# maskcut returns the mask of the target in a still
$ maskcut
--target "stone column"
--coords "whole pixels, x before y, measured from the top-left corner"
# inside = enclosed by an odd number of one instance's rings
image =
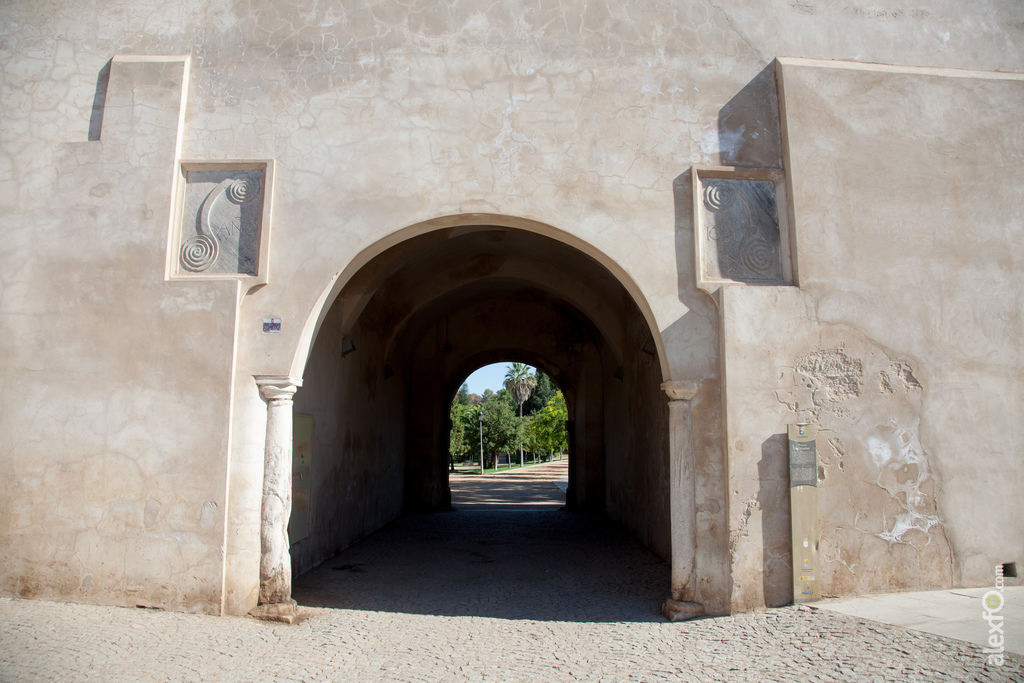
[[[258,618],[292,623],[296,615],[296,604],[291,598],[291,564],[289,550],[288,528],[292,499],[293,397],[303,380],[283,375],[257,375],[255,379],[262,398],[267,402],[267,420],[261,514],[261,548],[259,605],[250,613]]]
[[[670,481],[671,569],[671,595],[661,610],[670,621],[688,620],[704,613],[703,606],[695,600],[696,566],[695,472],[692,435],[691,399],[697,394],[698,386],[695,382],[669,381],[660,386],[669,399]]]

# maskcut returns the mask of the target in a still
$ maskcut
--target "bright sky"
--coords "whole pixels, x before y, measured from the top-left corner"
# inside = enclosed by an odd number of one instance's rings
[[[491,389],[494,393],[503,387],[505,375],[511,363],[497,363],[480,368],[473,373],[465,380],[469,387],[469,392],[482,395],[485,389]],[[530,372],[536,372],[535,368],[530,367]]]

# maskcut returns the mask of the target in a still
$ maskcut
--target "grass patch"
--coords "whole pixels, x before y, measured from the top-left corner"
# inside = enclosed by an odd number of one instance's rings
[[[557,462],[557,458],[553,460],[544,460],[539,462],[525,461],[522,467],[516,461],[510,466],[503,465],[498,468],[485,468],[484,474],[504,473],[530,467],[534,465],[545,464],[551,462]],[[456,464],[456,472],[460,474],[477,475],[481,474],[480,468],[478,464]]]

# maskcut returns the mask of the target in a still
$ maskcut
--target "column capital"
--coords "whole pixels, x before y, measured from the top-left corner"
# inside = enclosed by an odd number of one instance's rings
[[[661,388],[668,396],[670,402],[679,401],[689,401],[698,393],[699,386],[697,382],[689,381],[668,381],[661,384]]]
[[[267,402],[274,401],[291,400],[298,388],[302,386],[302,378],[294,378],[287,375],[253,375],[262,397]]]

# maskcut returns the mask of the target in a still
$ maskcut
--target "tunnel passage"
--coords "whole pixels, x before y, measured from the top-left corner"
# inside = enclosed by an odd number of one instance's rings
[[[381,251],[349,278],[323,318],[303,374],[303,386],[295,398],[295,414],[312,415],[314,428],[307,535],[292,539],[291,556],[295,575],[311,568],[402,514],[450,509],[448,472],[449,404],[463,379],[477,367],[501,360],[519,361],[541,368],[562,388],[567,400],[570,468],[567,507],[608,515],[664,559],[670,556],[667,408],[660,387],[663,378],[655,338],[637,304],[620,281],[596,259],[552,237],[521,229],[486,224],[430,230]]]

